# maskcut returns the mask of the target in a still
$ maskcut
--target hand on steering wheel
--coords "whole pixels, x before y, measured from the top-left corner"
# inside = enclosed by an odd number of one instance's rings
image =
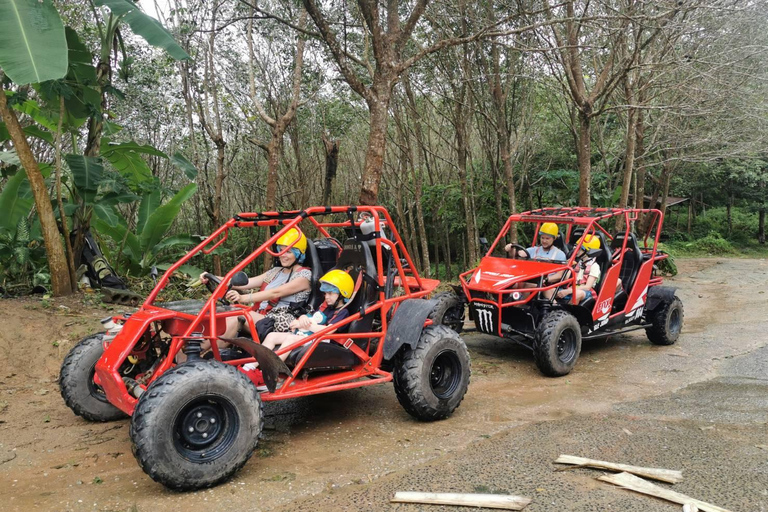
[[[527,251],[523,246],[518,244],[510,243],[505,246],[505,251],[509,254],[511,258],[516,259],[518,258],[518,254],[521,250],[524,254],[523,259],[530,259],[530,255]],[[509,252],[514,249],[514,252],[511,253]]]
[[[206,279],[203,281],[210,292],[213,293],[220,284],[221,283],[221,279],[210,273],[206,272],[200,275],[201,280]],[[226,306],[230,304],[228,300],[224,298],[220,298],[219,300],[221,304]]]

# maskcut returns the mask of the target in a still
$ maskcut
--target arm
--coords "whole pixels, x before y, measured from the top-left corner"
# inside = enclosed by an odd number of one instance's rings
[[[233,290],[227,293],[227,300],[235,300],[239,302],[248,302],[257,303],[267,300],[269,301],[310,289],[310,281],[304,278],[296,278],[289,282],[274,288],[247,294],[240,294]]]

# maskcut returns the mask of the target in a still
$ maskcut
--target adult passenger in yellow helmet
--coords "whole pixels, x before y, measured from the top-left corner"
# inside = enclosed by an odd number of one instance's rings
[[[591,234],[587,234],[580,240],[581,244],[575,260],[577,273],[576,280],[576,303],[580,303],[585,300],[597,296],[594,288],[599,281],[601,276],[601,272],[600,267],[593,256],[590,256],[590,251],[600,248],[600,239],[595,235]],[[572,287],[560,289],[557,293],[557,297],[561,299],[570,301],[572,298]]]
[[[307,245],[307,238],[299,229],[293,227],[276,240],[278,252],[284,251],[279,257],[280,266],[272,268],[258,276],[249,278],[248,284],[240,287],[233,287],[225,296],[228,301],[253,304],[253,308],[247,313],[257,322],[269,316],[274,322],[273,331],[284,332],[291,330],[290,325],[297,318],[291,313],[290,304],[306,301],[310,295],[311,281],[311,270],[303,266]],[[240,325],[237,317],[227,317],[226,322],[226,331],[219,337],[230,338],[236,337]],[[204,282],[208,282],[201,274],[200,279]]]

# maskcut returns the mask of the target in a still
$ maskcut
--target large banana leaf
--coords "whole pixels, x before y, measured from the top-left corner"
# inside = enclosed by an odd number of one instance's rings
[[[177,216],[183,203],[187,200],[197,191],[197,184],[189,184],[180,191],[170,200],[165,204],[157,208],[149,217],[140,235],[141,248],[145,254],[159,243]]]
[[[151,181],[153,178],[151,170],[140,154],[132,151],[116,151],[108,150],[102,152],[102,156],[108,160],[120,174],[124,176],[133,187],[137,187],[143,182]]]
[[[170,159],[173,164],[179,168],[184,172],[188,179],[195,180],[197,176],[198,171],[194,165],[190,162],[179,152],[177,152]]]
[[[112,206],[104,203],[100,201],[93,206],[93,210],[96,215],[110,226],[113,227],[117,226],[120,223],[121,219],[120,215],[116,212]]]
[[[160,189],[156,189],[152,192],[144,195],[139,206],[138,219],[136,230],[137,233],[141,233],[146,225],[147,220],[154,211],[160,206],[162,197]]]
[[[73,175],[76,187],[82,191],[96,191],[103,177],[104,169],[100,157],[89,157],[73,154],[66,154],[65,159]]]
[[[0,5],[0,66],[11,80],[20,85],[61,78],[66,75],[68,60],[64,26],[51,0],[1,0]]]
[[[166,238],[152,248],[152,252],[155,256],[165,249],[182,245],[190,246],[195,246],[202,242],[205,238],[198,235],[187,235],[183,234]]]
[[[95,5],[100,6],[107,6],[115,16],[124,16],[124,20],[128,23],[134,33],[143,38],[150,44],[163,49],[169,53],[174,59],[179,60],[190,59],[189,55],[177,44],[173,37],[158,21],[142,12],[137,5],[127,0],[95,0]]]
[[[0,193],[0,226],[10,232],[14,232],[17,224],[20,218],[28,214],[33,204],[33,199],[23,193],[23,189],[28,186],[25,170],[21,169],[13,176],[8,180]]]
[[[129,231],[124,223],[118,222],[115,226],[111,226],[109,223],[97,216],[92,219],[92,222],[97,231],[108,236],[114,240],[118,247],[125,241],[123,251],[132,259],[138,261],[141,257],[141,249],[138,237],[133,233]]]

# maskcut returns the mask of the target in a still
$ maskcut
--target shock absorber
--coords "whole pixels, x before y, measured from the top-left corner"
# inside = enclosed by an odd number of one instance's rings
[[[200,354],[202,353],[201,345],[204,339],[201,332],[192,333],[192,337],[187,340],[183,352],[187,357],[187,361],[196,361],[201,360]]]

